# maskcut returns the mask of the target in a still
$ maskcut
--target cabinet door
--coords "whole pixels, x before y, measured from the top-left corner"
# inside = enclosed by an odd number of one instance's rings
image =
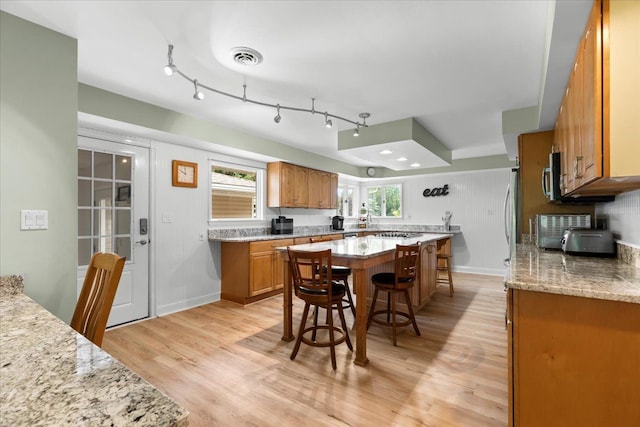
[[[331,207],[331,174],[328,172],[320,172],[319,176],[320,180],[319,191],[319,207],[322,208],[327,209]]]
[[[582,42],[582,91],[583,95],[582,102],[583,111],[581,153],[582,158],[579,166],[581,176],[579,184],[585,184],[592,181],[602,175],[602,118],[601,63],[600,45],[598,32],[599,26],[600,8],[593,7]]]
[[[332,173],[330,177],[330,208],[333,209],[337,209],[338,205],[337,192],[338,194],[338,175]]]
[[[294,166],[295,170],[295,179],[287,184],[294,187],[294,207],[308,207],[309,198],[308,195],[308,169],[303,167],[298,166]]]
[[[308,208],[320,208],[322,204],[321,195],[321,171],[313,169],[309,169],[308,174]]]
[[[287,207],[294,207],[296,202],[295,198],[296,198],[294,183],[297,178],[296,166],[291,164],[283,163],[282,162],[280,174],[280,206]]]
[[[273,268],[273,251],[266,251],[264,252],[258,252],[250,254],[250,287],[249,291],[251,297],[257,295],[273,290],[273,279],[274,275]]]

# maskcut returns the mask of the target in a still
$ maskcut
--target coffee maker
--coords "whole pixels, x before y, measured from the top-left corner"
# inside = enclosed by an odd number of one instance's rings
[[[344,230],[344,217],[342,216],[333,216],[332,221],[332,229],[335,230]]]

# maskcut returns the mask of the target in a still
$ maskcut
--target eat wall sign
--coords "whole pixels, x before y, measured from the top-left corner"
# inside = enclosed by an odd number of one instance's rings
[[[449,188],[448,184],[445,184],[445,185],[441,187],[437,187],[430,189],[426,189],[422,192],[424,197],[428,197],[445,196],[449,194]]]

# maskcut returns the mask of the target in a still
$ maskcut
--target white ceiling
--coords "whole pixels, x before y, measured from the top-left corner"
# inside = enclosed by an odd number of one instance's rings
[[[248,99],[309,109],[314,97],[316,110],[360,121],[359,112],[370,112],[367,124],[379,124],[412,117],[450,150],[453,159],[507,154],[502,131],[502,111],[542,104],[540,129],[551,129],[592,0],[530,1],[485,0],[429,1],[10,1],[1,0],[0,8],[7,12],[78,39],[78,77],[81,82],[250,133],[357,166],[385,166],[389,159],[378,154],[382,147],[377,145],[367,152],[338,151],[338,130],[352,130],[354,125],[333,119],[334,128],[326,129],[323,115],[281,111],[282,122],[274,123],[275,110],[246,103],[205,91],[204,101],[193,100],[194,85],[178,76],[168,77],[163,73],[169,43],[174,44],[173,60],[182,72],[206,85],[242,96],[242,85],[246,82]],[[264,57],[263,64],[245,68],[233,62],[229,50],[239,45],[257,49]],[[551,48],[547,56],[546,38],[553,24]],[[393,158],[402,155],[403,144],[396,144]],[[421,153],[407,153],[412,162],[419,161]],[[423,167],[436,157],[426,152]],[[555,12],[555,20],[549,20],[550,10]]]

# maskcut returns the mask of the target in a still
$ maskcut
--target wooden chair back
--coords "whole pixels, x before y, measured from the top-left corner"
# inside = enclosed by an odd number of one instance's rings
[[[415,279],[417,271],[417,265],[419,254],[419,247],[418,243],[413,245],[396,245],[395,260],[395,282],[396,287],[413,283]]]
[[[316,251],[298,251],[288,248],[289,264],[295,295],[306,300],[315,299],[319,302],[332,300],[331,250],[331,249]],[[312,298],[317,295],[320,298]]]
[[[102,253],[98,252],[92,256],[76,306],[70,326],[90,340],[96,345],[101,347],[109,315],[124,266],[125,258],[113,253]]]

